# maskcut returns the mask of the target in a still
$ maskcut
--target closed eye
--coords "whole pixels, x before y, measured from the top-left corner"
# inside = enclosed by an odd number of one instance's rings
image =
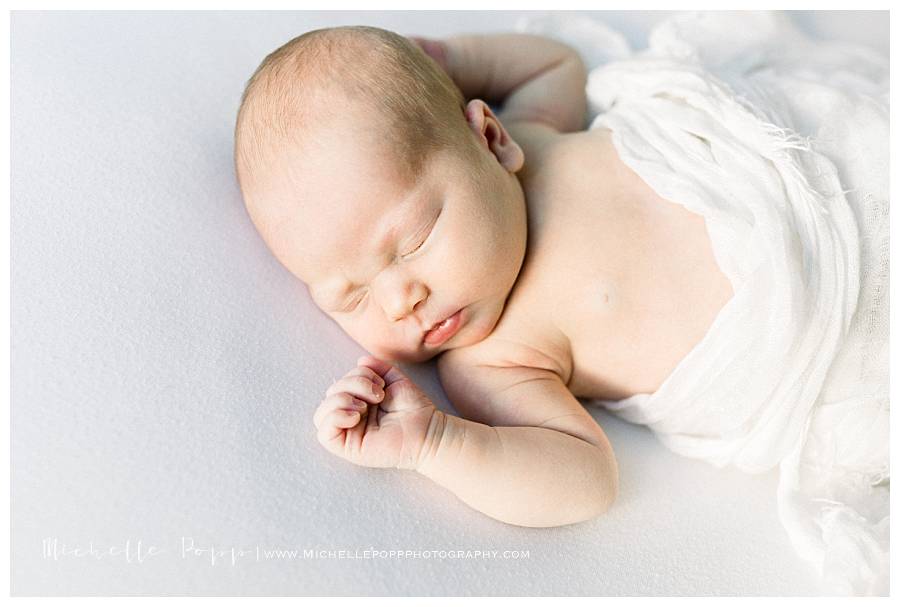
[[[422,241],[413,249],[407,253],[406,253],[401,257],[407,257],[411,255],[417,251],[424,245],[427,240],[427,234],[426,237],[422,239]]]
[[[366,291],[352,303],[343,307],[338,311],[343,313],[347,313],[351,312],[356,309],[361,302],[365,297],[368,292],[367,288]]]
[[[428,240],[430,236],[433,232],[436,224],[443,210],[443,205],[432,223],[428,232],[415,248],[408,252],[402,255],[403,258],[409,257],[420,249]]]

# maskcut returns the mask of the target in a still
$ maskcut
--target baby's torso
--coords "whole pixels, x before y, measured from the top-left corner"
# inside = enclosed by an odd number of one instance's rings
[[[684,357],[702,339],[719,311],[733,294],[730,283],[716,263],[703,217],[661,198],[619,159],[608,130],[599,129],[558,137],[551,146],[545,136],[529,136],[527,129],[513,132],[526,154],[526,165],[520,176],[528,207],[528,248],[522,270],[495,331],[480,345],[488,355],[523,364],[553,365],[575,396],[618,400],[639,392],[654,393]]]

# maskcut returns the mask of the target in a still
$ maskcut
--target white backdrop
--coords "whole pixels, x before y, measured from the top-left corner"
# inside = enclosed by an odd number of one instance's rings
[[[756,477],[680,457],[664,449],[648,431],[591,408],[614,445],[620,466],[621,496],[608,515],[582,524],[552,529],[518,528],[489,519],[414,472],[359,468],[330,456],[316,442],[312,414],[328,385],[351,367],[362,350],[309,302],[305,288],[269,255],[245,214],[232,172],[232,125],[243,84],[264,55],[296,34],[322,26],[363,23],[429,36],[511,29],[518,12],[279,13],[16,13],[12,14],[11,97],[11,578],[13,594],[410,595],[816,594],[811,573],[795,556],[776,513],[777,470]],[[795,16],[806,30],[888,49],[887,12],[850,15],[800,13]],[[338,550],[365,557],[364,550],[526,550],[527,559],[438,558],[267,558],[264,549]],[[667,13],[597,13],[642,48],[649,27]],[[452,412],[429,364],[407,367],[442,408]],[[210,554],[182,547],[222,549],[214,563]]]

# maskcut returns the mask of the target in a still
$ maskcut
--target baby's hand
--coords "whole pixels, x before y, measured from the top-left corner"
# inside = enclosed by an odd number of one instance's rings
[[[444,70],[449,73],[448,62],[449,47],[444,41],[416,36],[410,36],[410,39],[414,42]]]
[[[436,409],[430,399],[396,367],[371,356],[364,356],[357,359],[358,366],[334,383],[326,392],[326,397],[315,411],[314,418],[319,442],[330,452],[355,464],[368,467],[394,467],[415,470],[419,455],[423,450],[430,421]]]

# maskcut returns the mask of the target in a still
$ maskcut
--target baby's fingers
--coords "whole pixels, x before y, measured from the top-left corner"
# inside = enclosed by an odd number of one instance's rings
[[[314,423],[317,429],[320,429],[326,417],[331,413],[335,411],[343,411],[348,415],[354,412],[359,412],[361,415],[367,411],[367,404],[363,401],[354,397],[350,393],[342,392],[324,399],[314,413]]]
[[[362,414],[358,411],[349,411],[341,409],[337,409],[326,414],[319,425],[317,433],[317,437],[320,443],[334,453],[339,455],[343,446],[342,435],[345,430],[355,427],[360,421]]]
[[[360,376],[368,378],[383,388],[386,381],[374,370],[366,365],[359,365],[347,373],[346,373],[344,377]]]
[[[384,398],[384,391],[382,387],[376,380],[364,375],[348,375],[339,379],[326,390],[326,396],[330,397],[342,392],[348,393],[371,404],[377,404]]]

